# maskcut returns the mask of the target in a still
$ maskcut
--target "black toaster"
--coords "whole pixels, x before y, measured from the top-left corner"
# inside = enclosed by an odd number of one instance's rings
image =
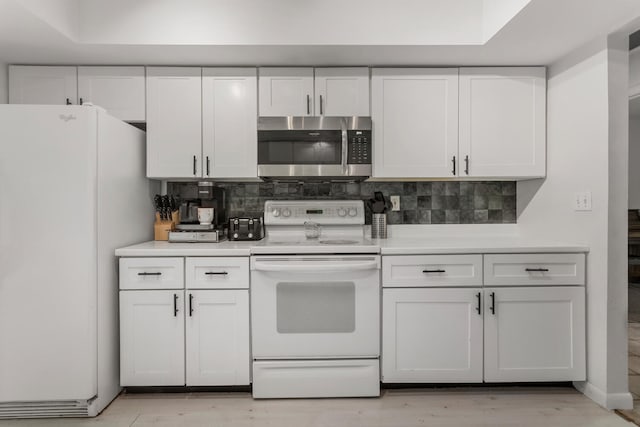
[[[228,239],[232,241],[255,240],[261,240],[264,236],[264,230],[262,218],[243,218],[237,217],[235,218],[230,218],[228,228]]]

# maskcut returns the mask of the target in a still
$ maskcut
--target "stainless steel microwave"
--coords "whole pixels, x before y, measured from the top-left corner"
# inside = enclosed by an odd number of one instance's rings
[[[372,170],[372,123],[370,117],[290,117],[260,117],[258,121],[258,176],[264,180],[297,181],[315,180],[338,181],[354,181],[363,180],[371,176]]]

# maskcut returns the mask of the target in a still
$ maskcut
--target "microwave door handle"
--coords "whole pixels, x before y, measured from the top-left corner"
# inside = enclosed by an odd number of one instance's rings
[[[342,130],[342,158],[343,172],[343,176],[349,176],[348,155],[348,133],[345,126]]]
[[[253,265],[253,270],[257,271],[280,272],[301,272],[354,271],[380,269],[377,260],[371,260],[373,261],[355,262],[317,263],[298,263],[294,264],[285,262],[286,263],[265,262],[255,261]]]

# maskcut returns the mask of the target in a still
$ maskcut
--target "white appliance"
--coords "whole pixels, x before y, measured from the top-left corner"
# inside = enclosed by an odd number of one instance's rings
[[[151,194],[155,192],[145,177],[145,133],[110,116],[99,107],[15,105],[0,105],[0,418],[28,417],[95,416],[112,401],[119,392],[118,302],[117,263],[114,254],[115,248],[150,238],[152,234]]]
[[[266,201],[265,206],[265,223],[267,237],[262,245],[255,248],[251,261],[251,310],[253,369],[253,398],[379,396],[380,314],[380,263],[379,248],[363,237],[364,208],[363,201]]]

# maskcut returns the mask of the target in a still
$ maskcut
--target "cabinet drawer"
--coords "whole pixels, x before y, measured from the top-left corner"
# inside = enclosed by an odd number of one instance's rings
[[[186,259],[186,286],[190,289],[249,289],[249,257],[191,257]]]
[[[422,255],[418,256],[383,256],[383,287],[460,286],[482,286],[482,255]]]
[[[120,285],[120,289],[180,289],[184,288],[184,267],[183,258],[121,258],[119,262],[120,268],[119,275]]]
[[[585,285],[585,254],[493,254],[484,256],[484,283],[488,286],[533,286],[556,285]]]

